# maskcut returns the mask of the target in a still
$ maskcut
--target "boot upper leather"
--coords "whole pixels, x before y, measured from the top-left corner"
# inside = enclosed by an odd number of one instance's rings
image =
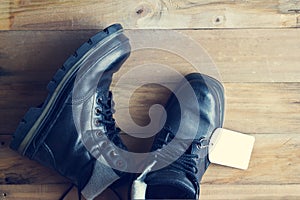
[[[210,163],[208,159],[208,152],[207,148],[202,148],[201,143],[206,140],[208,140],[215,129],[222,126],[224,111],[224,97],[222,85],[215,80],[207,76],[198,74],[191,74],[185,77],[188,83],[184,80],[175,92],[169,99],[166,106],[167,116],[166,122],[162,131],[158,133],[154,140],[152,151],[162,148],[173,140],[177,140],[182,142],[177,144],[183,144],[173,148],[173,152],[181,152],[182,156],[171,164],[157,171],[152,172],[146,177],[146,182],[150,188],[156,185],[169,185],[171,184],[166,182],[177,182],[182,182],[183,187],[189,187],[189,189],[185,189],[186,193],[185,195],[181,194],[179,196],[183,195],[186,198],[198,198],[199,192],[199,183],[203,175]],[[178,179],[178,175],[174,176],[170,175],[168,179],[158,179],[157,174],[161,177],[165,174],[174,174],[174,171],[180,174],[185,173],[185,178]],[[192,87],[194,94],[187,93],[187,87]],[[179,94],[185,98],[182,100],[177,98],[178,94]],[[176,134],[179,134],[180,130],[180,136],[175,138]],[[197,101],[190,100],[196,97]],[[165,198],[167,197],[161,196],[159,198]],[[149,191],[147,195],[151,195]],[[168,159],[163,157],[162,159]],[[147,197],[152,198],[152,196]],[[169,196],[168,198],[173,198]]]
[[[110,95],[109,89],[112,79],[112,75],[119,69],[130,53],[130,46],[126,37],[122,34],[118,32],[118,36],[111,39],[103,45],[101,43],[97,44],[102,46],[98,49],[95,46],[95,51],[99,51],[90,56],[86,55],[79,63],[81,66],[80,70],[71,78],[61,92],[60,97],[56,103],[57,106],[51,110],[51,118],[47,119],[49,123],[40,130],[41,134],[33,140],[26,153],[27,156],[58,172],[69,179],[81,189],[86,185],[92,173],[97,157],[102,155],[106,160],[110,160],[109,164],[113,163],[116,164],[114,155],[109,148],[102,148],[98,145],[101,141],[99,131],[109,140],[113,139],[117,146],[121,148],[126,148],[116,135],[118,133],[112,115],[111,104],[112,98]],[[93,154],[92,150],[96,150],[99,154]],[[87,143],[92,139],[93,143]],[[88,145],[91,149],[87,148]]]

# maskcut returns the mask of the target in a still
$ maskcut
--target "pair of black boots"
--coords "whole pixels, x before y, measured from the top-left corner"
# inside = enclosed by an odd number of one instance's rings
[[[118,135],[120,131],[115,125],[113,114],[112,94],[109,90],[113,73],[117,71],[130,54],[130,45],[127,37],[123,34],[121,25],[114,24],[95,35],[79,48],[64,64],[57,72],[48,86],[49,95],[43,104],[39,107],[30,109],[20,123],[13,137],[11,148],[23,155],[37,161],[43,165],[53,169],[69,179],[87,199],[93,199],[118,179],[127,175],[128,160],[121,156],[120,150],[128,150]],[[157,153],[157,163],[172,160],[172,153],[178,155],[177,159],[164,167],[148,173],[144,180],[147,186],[144,196],[148,199],[159,198],[198,199],[200,190],[199,183],[205,171],[210,163],[207,154],[207,142],[215,129],[221,127],[223,122],[224,104],[223,87],[218,81],[207,76],[195,73],[186,76],[177,89],[171,96],[166,106],[167,118],[162,130],[156,136],[151,151]],[[159,154],[160,150],[167,146],[170,142],[176,140],[175,144],[169,148],[166,154]],[[179,102],[178,96],[182,97],[185,103]],[[193,89],[193,94],[187,92],[189,88]]]

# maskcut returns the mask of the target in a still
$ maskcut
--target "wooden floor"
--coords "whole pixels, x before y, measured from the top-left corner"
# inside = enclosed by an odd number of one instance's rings
[[[11,137],[19,121],[29,107],[39,105],[47,94],[45,88],[57,69],[74,50],[91,36],[108,25],[117,22],[121,23],[126,30],[141,29],[175,29],[189,36],[201,45],[208,53],[217,66],[222,78],[226,92],[226,110],[225,127],[234,130],[250,134],[257,138],[248,171],[246,171],[211,165],[203,178],[200,199],[300,199],[300,20],[300,1],[271,0],[267,1],[217,0],[208,1],[204,0],[145,0],[141,1],[81,0],[77,1],[63,0],[1,0],[0,5],[0,176],[0,200],[46,199],[57,200],[69,185],[68,181],[55,173],[34,162],[20,156],[8,148]],[[167,94],[164,89],[151,85],[144,86],[135,92],[129,105],[121,99],[131,85],[124,85],[122,90],[114,91],[115,100],[122,110],[129,106],[133,119],[140,124],[147,124],[149,104],[166,102]],[[147,60],[168,65],[180,72],[186,74],[193,71],[182,59],[161,54],[137,52],[133,54],[114,78],[113,86],[125,72]],[[146,151],[150,144],[141,145],[140,140],[123,135],[123,139],[131,149],[139,152]],[[106,190],[99,199],[113,199],[112,191]],[[66,199],[75,199],[77,191],[73,190]],[[117,189],[126,197],[126,186]],[[116,115],[117,120],[122,120],[120,116]]]

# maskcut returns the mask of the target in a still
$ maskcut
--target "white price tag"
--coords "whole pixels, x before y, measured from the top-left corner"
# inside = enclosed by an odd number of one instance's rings
[[[252,151],[254,145],[255,137],[251,136],[237,132],[224,129],[218,127],[213,134],[210,140],[209,147],[209,154],[208,154],[210,162],[222,165],[246,170],[248,167]]]

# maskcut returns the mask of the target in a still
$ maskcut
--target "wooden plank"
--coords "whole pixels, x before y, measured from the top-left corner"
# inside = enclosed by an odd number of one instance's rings
[[[298,83],[288,84],[281,84],[245,84],[241,85],[233,84],[229,84],[225,85],[227,101],[227,106],[225,120],[225,127],[235,130],[238,130],[247,133],[276,133],[280,134],[291,133],[299,134],[299,123],[300,117],[298,114],[300,110],[299,99],[300,101],[300,88]]]
[[[62,194],[67,190],[68,186],[69,185],[56,185],[52,184],[48,185],[27,185],[23,184],[25,185],[0,185],[0,199],[3,200],[35,200],[39,199],[48,200],[59,199]],[[76,192],[72,191],[66,200],[69,199],[76,199]]]
[[[28,185],[22,184],[24,185],[0,185],[0,199],[3,200],[18,200],[22,199],[23,200],[54,200],[59,199],[64,192],[68,189],[70,185],[64,184],[54,184],[32,185]],[[107,189],[104,191],[94,200],[104,200],[108,199],[115,200],[119,200],[118,198],[111,189]],[[64,199],[65,200],[71,200],[78,199],[78,196],[76,188],[73,188],[67,195]],[[127,194],[126,187],[123,187],[121,192],[121,188],[116,191],[121,195],[126,198]]]
[[[190,37],[206,50],[215,63],[220,74],[224,82],[300,82],[300,59],[299,55],[300,49],[300,29],[284,29],[282,30],[204,30],[182,31],[180,32]],[[30,82],[32,84],[44,84],[48,82],[59,66],[61,66],[66,58],[74,52],[77,47],[98,31],[94,30],[92,31],[20,31],[0,32],[0,83],[6,84]],[[141,64],[154,63],[164,64],[184,74],[195,70],[195,68],[177,54],[170,53],[165,50],[140,50],[132,53],[129,59],[122,67],[123,71],[127,71]],[[203,67],[203,62],[198,65]]]
[[[202,181],[203,184],[238,184],[245,185],[254,184],[252,185],[261,184],[269,185],[300,184],[300,153],[299,149],[300,141],[300,134],[254,134],[256,140],[248,171],[244,171],[215,165],[211,165],[208,169]],[[25,159],[18,155],[7,147],[10,137],[6,136],[0,136],[0,141],[4,142],[5,144],[1,146],[0,159],[0,184],[39,184],[66,183],[66,181],[54,173],[44,168],[37,163]],[[122,136],[124,141],[132,152],[145,152],[151,146],[151,140],[145,140],[129,138],[128,136]]]
[[[34,161],[28,159],[19,155],[8,147],[12,136],[1,136],[0,143],[0,185],[5,184],[28,184],[37,183],[41,184],[46,183],[50,184],[57,183],[68,183],[68,181],[60,176],[55,172],[40,165]]]
[[[256,140],[252,154],[248,170],[241,170],[214,165],[208,168],[203,178],[202,183],[209,184],[239,184],[243,185],[260,184],[274,185],[281,184],[299,184],[300,176],[300,153],[299,148],[300,142],[300,138],[299,134],[254,134]]]
[[[202,181],[201,192],[201,199],[246,199],[258,197],[265,199],[283,198],[292,199],[296,199],[300,196],[299,191],[299,176],[300,172],[298,167],[300,163],[300,156],[297,150],[300,143],[300,139],[299,135],[293,134],[286,135],[282,134],[270,134],[266,135],[255,135],[256,139],[255,146],[249,168],[247,171],[232,169],[214,165],[210,166]],[[68,185],[65,184],[37,185],[49,181],[49,178],[45,179],[43,178],[53,176],[50,172],[42,168],[31,167],[37,173],[29,175],[26,169],[30,164],[23,161],[21,166],[17,162],[10,160],[10,163],[16,163],[12,166],[20,166],[19,168],[7,169],[0,166],[1,171],[9,172],[11,170],[18,174],[26,177],[35,176],[27,179],[34,180],[30,185],[13,185],[19,182],[13,182],[9,185],[0,185],[0,195],[5,195],[7,199],[39,199],[43,196],[43,199],[57,199],[66,189]],[[131,150],[139,152],[139,149],[144,149],[144,144],[139,140],[123,136],[124,140],[129,146]],[[8,163],[7,158],[11,159],[11,152],[7,149],[3,148],[7,143],[8,137],[1,136],[0,141],[6,141],[2,148],[4,149],[3,154],[0,154],[1,163]],[[108,197],[112,198],[113,194],[110,190],[106,190],[98,199],[104,199]],[[75,189],[65,199],[74,199],[76,196],[76,192]],[[120,190],[122,195],[126,198],[126,186],[122,186]],[[146,146],[150,143],[146,142]],[[39,164],[32,162],[36,165]]]
[[[300,184],[284,185],[271,185],[273,184],[267,185],[262,184],[260,185],[232,185],[226,184],[218,185],[202,184],[200,192],[201,192],[200,199],[207,200],[243,199],[283,199],[296,200],[300,198],[300,190],[299,192]]]
[[[10,20],[10,18],[11,20],[9,11],[10,7],[10,1],[6,0],[0,2],[0,30],[5,30],[9,29],[11,24]]]
[[[114,22],[120,22],[127,28],[210,28],[264,28],[287,27],[299,27],[299,13],[300,5],[298,1],[271,0],[267,1],[249,1],[237,0],[233,1],[229,0],[217,1],[218,0],[208,1],[209,0],[201,1],[175,0],[171,1],[165,0],[144,0],[137,3],[136,1],[113,1],[105,0],[101,1],[93,0],[82,0],[74,2],[69,0],[59,1],[45,0],[47,1],[25,1],[3,0],[0,13],[4,13],[0,22],[2,30],[39,30],[43,29],[50,30],[81,29],[102,28]],[[9,9],[6,8],[9,4]]]
[[[300,121],[300,83],[225,83],[226,106],[225,115],[225,127],[247,133],[293,133],[298,134]],[[170,91],[162,87],[155,85],[147,85],[140,88],[132,94],[129,105],[124,97],[134,86],[125,84],[119,87],[115,87],[115,82],[112,86],[114,97],[116,112],[115,117],[118,124],[126,124],[121,127],[122,129],[133,126],[127,122],[130,116],[139,125],[147,125],[149,122],[148,112],[151,105],[156,104],[160,104],[164,105],[169,97]],[[39,105],[45,98],[47,94],[44,85],[26,84],[12,84],[10,85],[0,85],[0,117],[3,121],[0,125],[0,133],[5,134],[10,134],[14,132],[19,122],[23,116],[30,107]],[[129,107],[131,116],[123,115]],[[135,84],[134,80],[128,80],[131,84]],[[175,86],[175,82],[170,84]]]
[[[230,184],[222,185],[216,185],[202,184],[200,193],[201,191],[200,199],[205,200],[240,199],[284,199],[295,200],[300,199],[299,184],[291,185],[228,185]],[[57,185],[54,184],[50,185],[0,185],[0,197],[4,200],[38,200],[42,199],[45,200],[49,200],[58,199],[62,193],[66,190],[67,186],[65,185]],[[111,191],[107,190],[102,194],[94,200],[111,199],[117,199]],[[66,200],[72,200],[77,199],[76,193],[73,189],[65,199]],[[125,200],[127,196],[123,196]]]

